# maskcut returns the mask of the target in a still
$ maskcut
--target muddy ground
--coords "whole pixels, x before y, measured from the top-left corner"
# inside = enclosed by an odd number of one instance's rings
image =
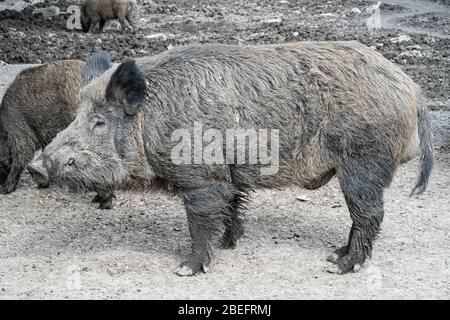
[[[93,35],[65,29],[65,16],[61,15],[50,20],[32,14],[33,6],[21,12],[0,11],[0,61],[0,88],[0,96],[23,65],[67,58],[84,58],[96,49],[107,49],[117,62],[126,57],[153,54],[179,44],[213,42],[241,44],[274,43],[307,40],[358,40],[377,49],[388,58],[396,62],[423,87],[429,99],[434,135],[436,163],[428,191],[421,196],[407,197],[416,179],[418,160],[414,159],[399,169],[391,186],[386,192],[386,213],[381,234],[375,245],[373,258],[357,273],[340,276],[328,273],[325,258],[334,248],[345,243],[350,225],[349,215],[335,179],[318,191],[307,191],[295,188],[279,192],[264,190],[254,193],[246,217],[246,234],[234,251],[218,251],[209,273],[191,278],[179,278],[171,273],[188,253],[190,243],[185,215],[178,199],[159,194],[133,194],[119,191],[113,211],[99,211],[89,202],[93,195],[72,195],[53,190],[36,190],[28,174],[23,175],[18,191],[9,195],[0,195],[0,297],[32,299],[45,298],[162,298],[193,299],[197,298],[288,299],[309,298],[350,299],[406,298],[433,299],[450,298],[450,76],[450,4],[446,1],[420,1],[390,0],[381,6],[381,29],[368,30],[366,9],[374,2],[353,0],[325,1],[310,0],[296,1],[193,1],[156,0],[142,2],[138,24],[140,29],[135,35],[121,34],[113,22],[106,33]],[[46,1],[40,7],[56,4],[63,10],[76,1]]]

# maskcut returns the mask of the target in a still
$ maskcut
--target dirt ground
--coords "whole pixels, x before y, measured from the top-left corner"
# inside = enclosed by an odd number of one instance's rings
[[[435,166],[428,191],[420,196],[408,197],[417,175],[418,160],[414,159],[400,168],[391,186],[385,193],[386,213],[381,234],[375,244],[373,256],[358,273],[337,275],[325,272],[330,265],[324,258],[336,247],[346,243],[351,221],[336,180],[316,191],[308,191],[295,188],[282,191],[262,190],[254,193],[246,215],[246,233],[235,250],[218,250],[209,273],[190,278],[181,278],[171,273],[190,251],[190,241],[184,211],[179,200],[162,194],[118,192],[114,210],[98,211],[90,201],[93,195],[73,195],[54,190],[37,190],[27,173],[23,174],[18,190],[11,195],[0,195],[0,298],[41,299],[67,299],[82,298],[133,299],[153,298],[198,299],[230,298],[241,299],[450,299],[450,58],[450,1],[420,1],[390,0],[381,6],[381,29],[368,30],[366,8],[374,4],[370,1],[349,0],[257,1],[156,0],[141,2],[138,24],[140,30],[134,35],[119,33],[111,23],[108,31],[97,36],[64,29],[66,16],[61,15],[50,20],[32,14],[32,5],[21,12],[0,10],[0,98],[19,70],[30,64],[65,58],[84,58],[96,49],[107,49],[117,62],[126,56],[139,56],[157,53],[179,44],[211,42],[242,44],[291,42],[305,40],[344,40],[355,39],[375,48],[388,58],[396,62],[423,87],[428,98],[434,136]],[[46,1],[35,6],[59,5],[62,11],[78,1]]]

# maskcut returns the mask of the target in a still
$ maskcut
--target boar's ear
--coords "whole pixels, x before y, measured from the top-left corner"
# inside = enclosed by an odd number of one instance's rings
[[[86,85],[90,82],[95,78],[101,75],[112,66],[110,56],[108,52],[104,51],[100,51],[88,57],[84,68],[82,72],[82,76],[84,85]]]
[[[144,100],[146,95],[146,80],[136,64],[134,60],[128,60],[119,65],[119,66],[112,75],[106,89],[106,98],[108,102],[115,106],[123,109],[126,114],[133,115]]]

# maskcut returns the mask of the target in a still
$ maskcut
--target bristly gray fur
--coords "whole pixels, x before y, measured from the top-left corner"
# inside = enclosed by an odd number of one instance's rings
[[[338,180],[353,222],[347,244],[337,250],[333,260],[342,274],[353,270],[371,256],[373,243],[384,216],[384,191],[389,185],[397,168],[404,160],[414,132],[418,126],[422,152],[421,173],[417,187],[419,192],[424,190],[431,170],[432,152],[429,121],[419,86],[398,67],[373,50],[357,42],[302,42],[287,44],[252,46],[198,45],[176,48],[155,56],[136,59],[138,71],[124,64],[118,73],[114,66],[84,88],[79,97],[80,106],[76,119],[43,152],[45,167],[55,182],[75,190],[86,190],[116,187],[150,187],[154,180],[184,200],[192,242],[192,254],[179,268],[178,275],[193,275],[207,268],[212,258],[214,245],[218,243],[225,248],[233,248],[243,231],[241,215],[248,193],[259,188],[281,188],[295,185],[308,189],[316,189],[326,184],[334,175]],[[275,175],[260,175],[262,164],[198,164],[174,165],[170,154],[177,142],[171,139],[172,131],[183,128],[193,134],[194,121],[201,121],[204,129],[215,128],[223,134],[229,129],[279,129],[279,170]],[[129,102],[145,99],[138,108]],[[119,94],[107,93],[107,88]],[[141,75],[146,79],[145,87]]]

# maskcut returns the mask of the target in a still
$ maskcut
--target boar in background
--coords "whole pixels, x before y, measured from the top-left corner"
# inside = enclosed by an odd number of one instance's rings
[[[56,134],[66,128],[75,116],[76,100],[82,86],[82,75],[85,62],[77,60],[57,61],[26,69],[20,72],[4,94],[0,107],[0,192],[4,194],[13,192],[17,187],[21,173],[27,165],[33,158],[36,151],[43,148],[52,141]],[[110,208],[112,204],[112,195],[108,193],[95,196],[95,200],[99,202],[101,207]],[[47,187],[47,182],[37,179],[38,187]]]
[[[137,12],[137,4],[136,0],[84,0],[81,6],[81,20],[82,30],[85,32],[89,32],[93,33],[97,30],[102,33],[106,21],[113,19],[118,19],[121,25],[123,33],[127,28],[134,32],[137,30],[134,23],[135,16]]]

